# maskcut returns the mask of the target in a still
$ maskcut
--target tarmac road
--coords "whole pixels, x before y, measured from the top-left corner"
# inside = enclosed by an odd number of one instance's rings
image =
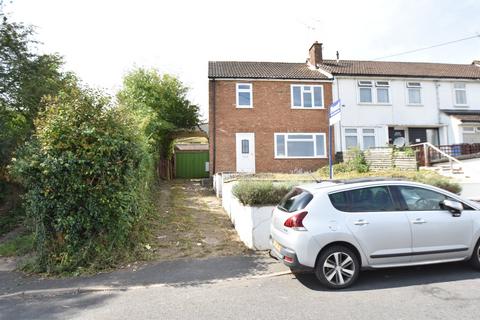
[[[254,265],[265,265],[259,260],[246,260],[242,262],[243,257],[235,257],[236,261],[231,258],[204,260],[198,265],[194,261],[192,268],[180,268],[166,281],[140,286],[129,285],[120,290],[56,293],[40,292],[36,294],[18,295],[0,298],[0,319],[276,319],[439,319],[479,319],[480,309],[480,272],[474,271],[467,264],[459,263],[362,272],[357,284],[353,288],[340,291],[328,291],[319,286],[312,274],[292,275],[280,265],[270,264],[260,273],[254,272]],[[238,266],[235,272],[225,270],[233,264]],[[243,267],[248,268],[244,272],[237,271]],[[175,266],[171,264],[169,270],[175,270]],[[194,266],[202,266],[201,271]],[[192,276],[200,279],[195,282]],[[201,275],[207,273],[208,277]]]

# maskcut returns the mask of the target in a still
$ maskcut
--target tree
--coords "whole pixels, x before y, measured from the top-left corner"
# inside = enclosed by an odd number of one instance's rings
[[[60,90],[75,84],[77,80],[73,74],[62,72],[63,60],[59,55],[37,54],[34,49],[37,42],[33,39],[34,31],[31,27],[19,23],[11,22],[3,11],[2,3],[0,2],[0,137],[0,178],[4,175],[3,171],[8,163],[15,148],[29,137],[33,129],[33,123],[36,116],[43,108],[42,100],[45,96],[57,94]]]
[[[123,88],[118,92],[117,97],[120,104],[125,107],[145,116],[148,120],[145,129],[148,135],[152,136],[155,144],[163,158],[169,158],[172,141],[172,133],[178,130],[187,130],[192,129],[199,124],[199,110],[198,106],[191,103],[187,98],[188,88],[184,86],[180,80],[173,76],[166,74],[161,76],[157,70],[153,69],[145,69],[139,68],[134,70],[125,76],[123,82]]]
[[[143,216],[146,212],[153,166],[140,133],[132,122],[131,117],[120,109],[111,107],[107,98],[100,93],[88,89],[76,88],[44,100],[47,108],[40,112],[35,122],[35,132],[32,139],[18,150],[17,157],[12,164],[12,175],[25,187],[24,204],[27,213],[34,222],[37,262],[40,271],[72,271],[80,267],[105,267],[113,264],[138,244],[138,228],[144,221]]]

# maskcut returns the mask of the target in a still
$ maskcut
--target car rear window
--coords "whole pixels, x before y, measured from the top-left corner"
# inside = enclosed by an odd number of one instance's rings
[[[292,212],[304,209],[312,199],[313,195],[309,192],[300,188],[294,188],[283,198],[278,206],[279,209],[288,212]]]

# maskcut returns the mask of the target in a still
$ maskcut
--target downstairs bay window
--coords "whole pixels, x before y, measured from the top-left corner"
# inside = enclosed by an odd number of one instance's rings
[[[275,158],[326,158],[326,135],[323,133],[274,133],[275,145]]]

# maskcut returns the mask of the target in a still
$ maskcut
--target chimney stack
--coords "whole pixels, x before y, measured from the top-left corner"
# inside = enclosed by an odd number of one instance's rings
[[[309,63],[316,68],[318,68],[318,65],[322,63],[323,59],[322,54],[322,43],[318,43],[318,41],[317,41],[310,47],[309,52]]]

